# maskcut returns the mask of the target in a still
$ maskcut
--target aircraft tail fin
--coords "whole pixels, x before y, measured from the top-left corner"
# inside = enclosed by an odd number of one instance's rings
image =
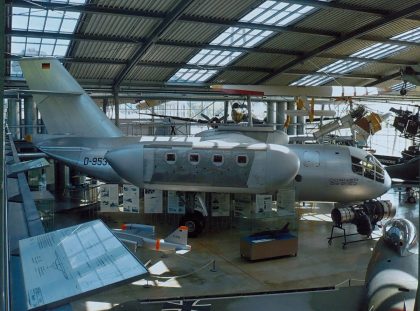
[[[188,228],[185,226],[181,226],[164,239],[166,243],[167,242],[174,243],[183,245],[187,245],[188,239]]]
[[[118,137],[123,135],[121,131],[106,116],[59,61],[58,59],[51,57],[36,57],[32,58],[23,58],[19,60],[21,68],[30,90],[32,91],[36,104],[40,112],[47,130],[49,134],[69,134],[77,136],[102,137]]]

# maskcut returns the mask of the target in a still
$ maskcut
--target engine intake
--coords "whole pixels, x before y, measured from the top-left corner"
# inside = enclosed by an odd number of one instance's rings
[[[334,208],[331,213],[331,217],[335,225],[341,227],[343,223],[351,223],[356,225],[358,234],[370,236],[377,223],[383,219],[390,219],[394,217],[396,213],[396,209],[392,205],[390,201],[386,200],[371,200],[358,205],[348,207]]]

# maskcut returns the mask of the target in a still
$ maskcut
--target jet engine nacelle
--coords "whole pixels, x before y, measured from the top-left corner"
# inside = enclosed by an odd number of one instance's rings
[[[395,216],[396,210],[393,206],[390,201],[386,200],[372,200],[361,204],[349,207],[334,208],[331,213],[332,219],[336,226],[340,226],[344,223],[351,223],[357,226],[357,231],[359,234],[369,236],[372,232],[377,222],[381,221],[383,219],[393,218]]]

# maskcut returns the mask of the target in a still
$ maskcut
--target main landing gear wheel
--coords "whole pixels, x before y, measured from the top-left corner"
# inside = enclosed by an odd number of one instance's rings
[[[180,222],[180,226],[186,226],[188,229],[188,237],[196,237],[203,231],[205,224],[205,220],[203,215],[199,212],[196,211],[192,214],[187,214],[181,218]]]

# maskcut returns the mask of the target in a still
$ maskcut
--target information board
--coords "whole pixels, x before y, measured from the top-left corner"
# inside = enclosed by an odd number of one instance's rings
[[[27,300],[27,310],[40,310],[49,307],[58,306],[80,298],[80,296],[95,293],[101,288],[132,281],[138,279],[147,274],[147,270],[141,262],[117,239],[101,220],[95,220],[90,222],[58,230],[19,241],[20,254]]]

